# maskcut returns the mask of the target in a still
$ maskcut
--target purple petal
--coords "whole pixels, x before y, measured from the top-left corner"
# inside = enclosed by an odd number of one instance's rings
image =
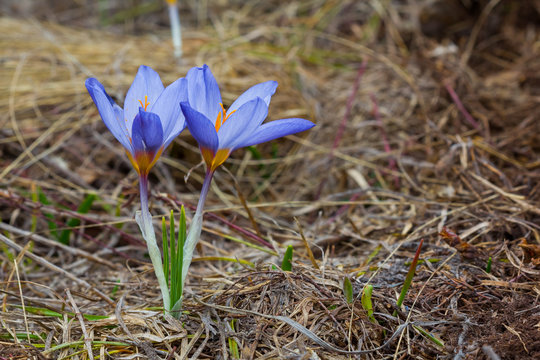
[[[128,151],[132,151],[132,147],[129,140],[129,136],[123,117],[123,111],[112,99],[106,92],[102,84],[96,78],[88,78],[85,82],[86,87],[96,106],[104,123],[114,136]]]
[[[185,126],[185,119],[179,104],[182,102],[187,101],[187,81],[185,78],[181,78],[169,85],[161,94],[152,107],[152,112],[158,115],[162,123],[163,128],[164,146],[165,149],[170,142],[184,130]]]
[[[258,97],[244,104],[236,111],[229,116],[218,132],[219,144],[219,148],[234,148],[245,139],[250,138],[267,116],[268,108],[266,104],[262,99]]]
[[[261,98],[266,104],[267,108],[269,105],[271,97],[275,92],[278,85],[277,81],[268,81],[253,86],[246,91],[236,99],[226,112],[229,112],[235,110],[241,107],[245,103],[254,99],[257,97]]]
[[[222,101],[218,85],[213,75],[207,65],[202,66],[204,67],[195,67],[189,70],[186,76],[188,83],[188,100],[191,108],[206,116],[214,124],[218,114],[221,110],[220,104]]]
[[[161,122],[159,116],[151,112],[147,112],[140,108],[139,112],[136,116],[133,122],[132,133],[132,142],[135,155],[138,153],[143,153],[155,155],[163,145],[163,131]]]
[[[116,124],[118,125],[123,133],[124,137],[124,139],[129,140],[130,138],[130,134],[127,128],[127,125],[124,116],[124,111],[120,106],[115,103],[113,105],[113,111],[117,120]],[[131,145],[130,143],[130,147],[131,149]]]
[[[164,87],[157,72],[147,66],[140,66],[132,84],[126,95],[124,106],[124,115],[127,122],[127,128],[130,129],[136,116],[139,112],[139,107],[141,107],[140,100],[144,109],[145,99],[149,105],[145,110],[148,111],[152,111],[152,107],[164,89]]]
[[[190,107],[190,105],[186,102],[182,102],[180,105],[190,132],[196,140],[201,148],[208,149],[215,153],[218,147],[218,137],[213,123],[204,115]]]
[[[282,137],[304,131],[312,128],[315,124],[307,120],[299,118],[292,118],[288,119],[284,119],[272,121],[262,125],[249,137],[235,146],[235,149],[243,147],[250,146],[262,143]]]

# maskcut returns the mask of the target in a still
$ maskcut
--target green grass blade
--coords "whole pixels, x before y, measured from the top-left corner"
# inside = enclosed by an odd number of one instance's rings
[[[177,260],[178,288],[176,297],[177,301],[181,299],[183,294],[183,288],[182,277],[183,269],[184,247],[187,235],[187,231],[185,209],[182,205],[181,210],[179,228],[177,243]]]
[[[415,329],[428,339],[438,346],[443,347],[443,349],[445,345],[444,342],[433,335],[421,327],[416,325],[413,325],[414,330]]]
[[[203,257],[194,258],[192,262],[211,261],[224,261],[231,262],[248,266],[252,268],[255,268],[255,264],[249,261],[242,259],[226,257],[214,256],[207,256]]]
[[[353,289],[352,284],[349,278],[350,277],[345,277],[343,283],[343,292],[346,300],[348,304],[352,304],[354,299],[353,296]]]
[[[45,308],[36,307],[30,306],[24,306],[25,310],[29,313],[44,316],[54,317],[58,318],[62,318],[63,314],[59,312]],[[95,321],[105,319],[110,316],[97,315],[85,314],[81,314],[85,319],[91,321]],[[71,312],[67,312],[68,317],[71,318],[75,317],[75,314]],[[14,306],[22,309],[22,306],[18,305]]]
[[[178,245],[175,230],[174,210],[171,210],[169,215],[170,217],[169,238],[170,240],[170,275],[171,281],[170,290],[171,302],[171,306],[174,306],[177,295],[178,277],[177,264],[179,260],[177,250]]]
[[[115,210],[115,217],[120,217],[121,213],[123,196],[121,195],[119,195],[116,205]],[[116,228],[121,229],[124,225],[124,223],[118,223],[114,225]]]
[[[52,220],[54,220],[54,216],[53,215],[48,213],[44,213],[45,217],[51,220],[52,221],[47,221],[48,225],[50,231],[52,236],[58,240],[59,240],[56,223]],[[38,192],[38,198],[39,202],[43,205],[51,205],[51,203],[43,192],[39,186],[37,190]]]
[[[183,253],[187,229],[185,211],[183,205],[181,208],[178,233],[176,238],[172,227],[171,230],[171,244],[176,243],[175,245],[171,245],[171,258],[173,259],[171,262],[171,310],[175,312],[174,316],[178,318],[180,314],[181,305],[181,301],[183,293],[183,285],[182,281],[183,263],[184,257]],[[172,218],[172,211],[171,216]]]
[[[403,303],[404,300],[409,288],[410,288],[416,269],[423,242],[422,238],[419,244],[415,255],[411,264],[405,280],[404,284],[397,302],[397,308],[399,309]],[[393,312],[393,316],[397,316],[397,309]]]
[[[293,249],[292,245],[289,245],[287,248],[283,258],[281,266],[282,270],[287,271],[291,271],[292,269],[292,265]]]
[[[240,355],[238,347],[238,345],[234,339],[232,338],[228,338],[228,343],[231,356],[232,359],[240,359]],[[234,318],[230,323],[231,329],[233,331],[235,331],[234,327],[235,323],[235,322]]]
[[[230,240],[237,243],[242,244],[248,247],[264,252],[273,256],[279,256],[277,255],[279,254],[272,250],[252,243],[226,234],[219,232],[215,232],[220,236],[228,240]]]
[[[50,348],[44,351],[43,351],[42,355],[47,355],[66,348],[73,348],[82,347],[85,345],[85,341],[74,341],[72,342],[68,342],[57,345]],[[130,346],[131,344],[121,342],[113,341],[109,341],[93,340],[91,343],[93,348],[99,345],[120,346]]]
[[[113,301],[115,298],[115,296],[119,289],[119,286],[117,285],[115,285],[112,290],[111,293],[110,297]],[[120,284],[121,280],[119,279],[115,281],[117,282],[115,283]]]
[[[33,341],[41,341],[48,335],[44,334],[43,333],[43,338],[39,336],[34,334],[20,333],[16,333],[15,336],[20,340],[26,340],[29,338]],[[9,333],[4,333],[6,334],[0,334],[0,339],[3,340],[13,340],[13,336]],[[37,344],[32,344],[33,347]],[[0,359],[2,359],[1,356]]]
[[[373,251],[372,251],[364,262],[363,264],[364,266],[367,265],[375,258],[382,248],[382,245],[377,245]]]
[[[163,258],[163,270],[165,275],[167,287],[169,288],[169,292],[170,294],[169,273],[170,275],[169,254],[169,249],[167,235],[167,230],[166,221],[164,216],[162,216],[162,236]]]
[[[34,182],[31,185],[32,192],[31,196],[34,203],[38,203],[39,202],[39,198],[38,189]],[[37,224],[37,216],[35,215],[35,211],[32,212],[31,223],[31,228],[30,232],[34,233],[36,232]]]
[[[490,273],[491,272],[492,264],[492,259],[491,255],[488,259],[486,269],[486,273]]]

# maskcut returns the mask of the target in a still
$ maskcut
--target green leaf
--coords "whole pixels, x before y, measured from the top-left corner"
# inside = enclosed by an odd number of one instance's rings
[[[231,358],[234,359],[240,359],[240,355],[238,347],[238,345],[234,339],[232,338],[228,338],[229,349],[231,354]],[[233,331],[235,331],[234,327],[235,323],[235,322],[234,318],[230,323],[231,329]]]
[[[29,338],[34,341],[42,341],[44,337],[45,339],[47,336],[47,334],[42,334],[42,337],[41,337],[37,335],[24,333],[16,333],[15,336],[20,340],[26,340]],[[12,340],[13,336],[9,333],[4,333],[6,334],[0,334],[0,339],[5,340]],[[37,344],[31,344],[34,346]]]
[[[283,271],[291,271],[292,269],[292,265],[293,249],[292,245],[289,245],[287,248],[282,261],[281,267]]]
[[[363,291],[361,298],[361,303],[363,308],[367,313],[369,319],[372,323],[377,324],[377,320],[373,317],[374,311],[372,302],[372,298],[373,286],[371,285],[366,285]]]
[[[6,257],[7,257],[10,262],[13,262],[16,256],[12,253],[9,247],[3,243],[0,243],[0,248]],[[10,235],[8,234],[6,234],[6,237]]]
[[[45,217],[51,220],[52,221],[47,221],[48,225],[50,231],[52,236],[58,240],[59,240],[56,223],[52,220],[54,220],[54,216],[52,214],[48,213],[44,213]],[[51,203],[43,192],[39,186],[37,190],[38,192],[38,198],[39,202],[43,205],[51,205]]]
[[[354,300],[353,295],[353,289],[352,284],[349,278],[350,277],[345,277],[343,283],[343,290],[347,303],[349,304],[353,303]]]
[[[369,255],[363,264],[363,265],[367,265],[368,264],[375,258],[382,248],[382,245],[378,245]]]
[[[59,312],[45,308],[36,307],[30,306],[25,306],[25,310],[30,313],[43,316],[62,318],[63,314]],[[81,314],[85,319],[91,321],[95,321],[105,319],[110,317],[108,316],[94,315],[88,314]],[[69,312],[65,314],[67,314],[69,318],[75,317],[75,313]],[[21,305],[16,305],[15,307],[23,309]]]
[[[38,203],[39,199],[38,188],[35,184],[36,183],[32,183],[31,185],[32,191],[32,195],[31,193],[32,200],[34,203]],[[32,213],[31,224],[31,228],[30,232],[35,234],[37,227],[37,218],[36,213],[34,210]]]
[[[119,290],[119,286],[117,285],[115,285],[112,290],[111,292],[111,296],[110,296],[114,301],[114,297],[118,290]],[[116,282],[117,283],[119,284],[121,282],[119,278]]]
[[[61,233],[58,239],[62,244],[68,245],[71,232],[72,232],[71,228],[74,228],[80,225],[80,219],[76,218],[71,218],[66,224],[67,229],[64,229]],[[98,197],[94,194],[88,194],[80,205],[77,209],[77,213],[82,214],[87,214],[89,211],[93,203]]]
[[[116,204],[115,211],[115,216],[118,217],[120,216],[121,212],[123,196],[121,195],[120,195]],[[119,229],[123,229],[122,228],[124,225],[125,224],[121,222],[116,224],[115,223],[115,227]]]
[[[174,311],[180,310],[179,305],[183,295],[183,289],[182,276],[184,255],[183,254],[184,246],[187,235],[187,231],[185,209],[183,205],[181,208],[179,223],[179,227],[177,236],[175,235],[173,213],[171,210],[170,245],[170,250],[171,268],[170,272],[171,280],[170,291],[172,308]],[[180,315],[180,311],[178,311],[174,316],[178,317]]]
[[[252,154],[253,158],[257,160],[261,160],[262,159],[262,155],[258,149],[254,146],[248,146],[246,149]]]

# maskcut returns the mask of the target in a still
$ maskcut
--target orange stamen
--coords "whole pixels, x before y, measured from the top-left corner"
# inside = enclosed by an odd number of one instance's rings
[[[236,110],[234,110],[227,114],[227,113],[222,103],[218,104],[221,106],[221,112],[219,112],[215,124],[216,132],[218,132],[220,128],[225,122]]]
[[[147,98],[149,97],[146,95],[145,94],[144,105],[143,102],[140,100],[138,100],[141,106],[144,110],[145,111],[147,111],[147,108],[150,103],[149,103]]]
[[[222,112],[219,112],[216,120],[215,126],[216,132],[218,132],[222,124]]]

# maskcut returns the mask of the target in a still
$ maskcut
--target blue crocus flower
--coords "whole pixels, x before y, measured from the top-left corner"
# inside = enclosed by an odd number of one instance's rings
[[[161,290],[165,309],[170,311],[170,298],[168,290],[167,280],[164,273],[160,250],[157,244],[148,205],[148,173],[159,158],[164,150],[170,143],[185,127],[185,121],[184,116],[178,103],[187,100],[187,81],[184,77],[177,80],[165,89],[158,74],[148,66],[140,66],[137,74],[126,96],[123,109],[115,103],[98,80],[94,78],[87,79],[85,84],[89,93],[97,107],[102,119],[110,131],[124,147],[131,162],[139,175],[139,180],[141,204],[141,212],[136,214],[135,218],[147,243],[149,253]]]
[[[185,127],[185,120],[178,103],[187,100],[187,80],[183,78],[178,79],[165,89],[158,74],[148,66],[140,66],[136,76],[126,96],[123,109],[115,103],[98,80],[94,78],[87,79],[85,85],[97,108],[105,124],[118,141],[123,145],[132,164],[141,177],[147,177],[150,170],[159,158],[163,151],[170,143]]]
[[[262,124],[268,113],[268,108],[271,97],[275,92],[278,84],[274,81],[269,81],[253,86],[236,99],[226,111],[223,105],[219,88],[215,79],[207,65],[193,68],[187,73],[188,100],[180,103],[189,130],[198,143],[203,157],[206,163],[208,171],[212,172],[228,158],[232,151],[236,149],[261,143],[288,135],[311,129],[315,124],[307,120],[299,118],[282,119]]]
[[[185,284],[189,266],[192,260],[193,252],[201,234],[204,206],[215,170],[228,158],[232,151],[239,148],[254,145],[278,138],[310,129],[315,125],[311,122],[300,118],[283,119],[261,124],[267,116],[271,96],[276,92],[277,82],[269,81],[253,86],[236,99],[229,108],[225,110],[217,83],[208,66],[204,66],[192,68],[187,74],[188,100],[180,103],[188,127],[193,137],[197,140],[204,160],[207,166],[207,171],[203,183],[197,208],[192,220],[183,249],[183,259],[181,283]],[[173,310],[177,309],[179,305],[174,305]]]

